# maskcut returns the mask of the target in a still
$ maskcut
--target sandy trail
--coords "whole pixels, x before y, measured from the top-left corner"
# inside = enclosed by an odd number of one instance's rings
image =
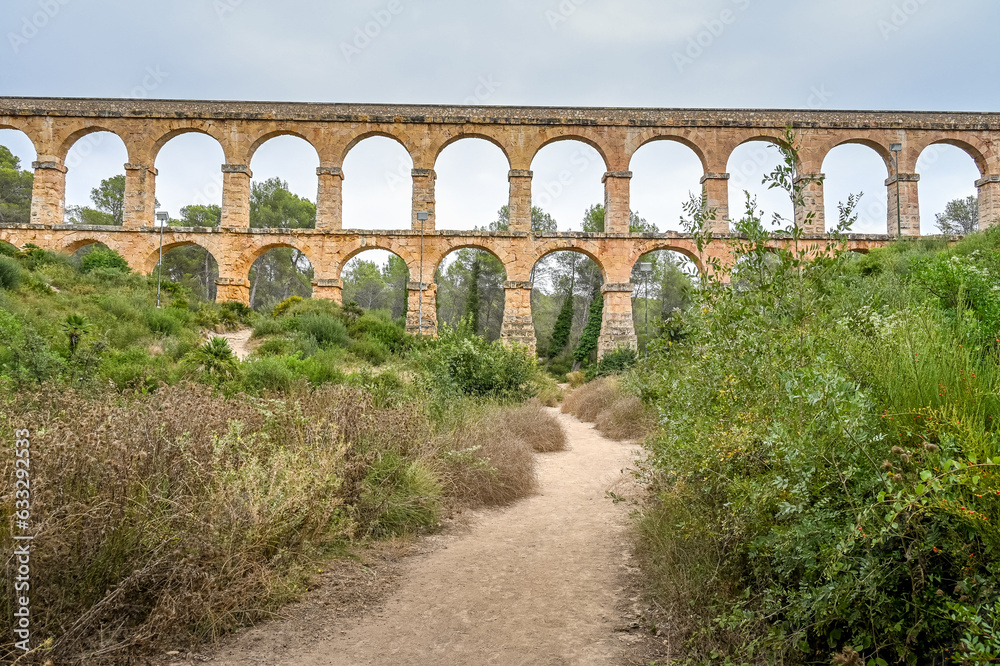
[[[607,500],[606,491],[628,483],[629,476],[621,471],[629,467],[637,447],[607,440],[587,424],[553,410],[568,433],[569,451],[538,456],[539,493],[508,508],[479,514],[468,529],[445,535],[435,549],[404,561],[396,590],[373,611],[316,627],[308,634],[285,626],[263,625],[239,636],[206,663],[245,666],[261,664],[331,665],[446,664],[544,664],[622,664],[626,640],[614,631],[621,626],[620,606],[625,595],[623,571],[630,556],[626,528],[627,508]]]

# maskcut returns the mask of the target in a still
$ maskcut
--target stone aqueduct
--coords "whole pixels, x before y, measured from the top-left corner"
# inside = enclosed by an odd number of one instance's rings
[[[648,141],[676,140],[692,149],[705,167],[702,183],[709,207],[716,209],[715,233],[729,234],[727,162],[734,149],[749,141],[780,142],[785,127],[793,126],[799,145],[798,178],[806,182],[807,197],[794,216],[816,245],[826,240],[821,169],[826,153],[844,143],[866,144],[881,156],[887,166],[888,230],[897,230],[897,190],[902,235],[919,236],[917,158],[925,147],[943,142],[965,150],[977,163],[980,218],[987,225],[1000,219],[1000,114],[950,113],[538,108],[11,98],[0,98],[0,129],[19,129],[33,141],[37,154],[30,225],[0,225],[0,239],[21,247],[28,242],[67,253],[97,241],[121,252],[137,272],[151,273],[158,261],[159,233],[154,226],[155,160],[164,143],[183,133],[198,132],[214,137],[224,150],[222,220],[220,228],[167,228],[164,249],[196,244],[210,251],[219,264],[218,299],[248,302],[250,267],[259,256],[275,247],[295,247],[306,255],[315,269],[313,297],[340,300],[342,268],[354,255],[369,249],[387,249],[402,258],[410,268],[408,329],[436,331],[434,274],[439,262],[451,251],[462,248],[482,248],[498,257],[507,270],[503,339],[535,345],[530,303],[532,267],[545,255],[562,249],[583,252],[604,271],[604,321],[600,349],[635,344],[630,295],[632,267],[644,253],[656,250],[677,250],[701,265],[692,237],[674,233],[643,235],[628,233],[630,157]],[[502,233],[436,231],[435,226],[435,161],[445,146],[464,138],[484,138],[499,147],[510,161],[510,231]],[[605,161],[606,234],[530,232],[532,157],[548,143],[572,138],[594,147]],[[346,155],[359,142],[374,135],[395,138],[409,153],[413,161],[412,228],[384,231],[342,229],[342,166]],[[309,141],[319,155],[316,228],[295,230],[249,228],[250,159],[263,142],[280,135],[293,135]],[[66,156],[73,144],[86,134],[111,131],[122,139],[127,149],[124,227],[89,227],[64,224]],[[860,252],[889,241],[888,235],[850,236],[849,248]],[[889,148],[901,142],[897,171]],[[422,234],[417,211],[429,213]],[[722,244],[712,244],[708,253],[726,252]],[[422,297],[424,322],[416,314]]]

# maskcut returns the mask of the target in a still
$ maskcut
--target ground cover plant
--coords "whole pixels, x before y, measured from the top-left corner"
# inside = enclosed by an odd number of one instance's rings
[[[161,307],[156,307],[156,279],[131,273],[111,251],[95,250],[78,263],[36,248],[0,247],[5,278],[0,293],[0,435],[4,442],[1,546],[12,552],[15,508],[14,430],[31,429],[31,480],[33,492],[32,626],[39,659],[63,663],[120,664],[162,647],[196,643],[271,616],[281,605],[302,595],[320,562],[352,545],[435,529],[441,516],[452,509],[509,503],[533,491],[535,481],[533,451],[558,450],[566,445],[559,423],[531,396],[557,401],[559,392],[523,349],[510,349],[459,330],[435,340],[413,340],[387,313],[292,297],[261,314],[237,303],[206,303],[185,287],[164,280]],[[247,326],[253,330],[250,356],[240,360],[223,333]],[[11,589],[0,606],[0,633],[12,637]],[[7,638],[0,640],[0,659],[15,655]],[[13,561],[4,563],[4,583],[13,584]]]
[[[730,249],[735,270],[731,286],[705,281],[673,338],[659,340],[621,383],[655,410],[657,429],[647,440],[650,456],[643,472],[654,499],[639,512],[640,546],[655,598],[666,611],[674,651],[690,664],[984,664],[1000,659],[1000,484],[997,422],[1000,418],[1000,231],[977,233],[952,247],[941,241],[904,241],[862,257],[839,251],[811,252],[797,231],[790,231],[788,250],[773,251],[759,212],[751,201]],[[770,177],[795,198],[793,149],[786,149],[787,163]],[[840,221],[852,218],[849,201]]]

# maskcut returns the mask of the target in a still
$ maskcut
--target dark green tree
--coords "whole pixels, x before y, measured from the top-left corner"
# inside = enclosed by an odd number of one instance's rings
[[[588,320],[573,355],[577,367],[592,360],[596,354],[602,325],[604,300],[602,292],[598,291],[594,295],[589,309]]]
[[[26,170],[21,170],[20,160],[5,146],[0,145],[0,222],[14,224],[27,224],[30,220],[30,213],[33,182],[33,174]]]
[[[481,263],[478,254],[473,258],[468,280],[468,288],[465,306],[465,311],[469,326],[472,332],[478,335],[479,331],[480,309],[480,287]]]
[[[966,235],[977,231],[979,227],[978,199],[974,195],[963,199],[956,199],[947,203],[944,212],[936,215],[936,225],[943,234]]]
[[[284,299],[294,295],[306,297],[311,293],[311,284],[314,272],[307,258],[296,248],[280,247],[269,251],[256,261],[250,271],[251,293],[251,304],[255,309],[268,311]],[[250,226],[254,228],[311,228],[315,226],[316,208],[314,203],[287,190],[287,183],[278,178],[273,178],[260,183],[252,183],[250,201]]]
[[[553,232],[557,231],[557,223],[552,216],[539,207],[533,205],[532,210],[531,230],[534,232]],[[505,205],[498,212],[498,219],[492,223],[488,227],[490,231],[509,231],[509,206]]]

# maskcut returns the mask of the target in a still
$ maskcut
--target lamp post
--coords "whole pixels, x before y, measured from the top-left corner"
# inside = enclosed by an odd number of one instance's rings
[[[418,307],[418,316],[419,336],[422,337],[424,325],[422,314],[423,304],[424,299],[423,296],[424,291],[423,272],[424,238],[424,224],[429,218],[428,212],[420,210],[417,214],[417,218],[420,223],[420,249],[419,272],[418,278],[420,287],[419,289],[420,293]]]
[[[156,304],[157,309],[161,307],[161,294],[163,246],[163,228],[168,225],[170,217],[168,212],[164,211],[158,211],[154,214],[156,223],[160,228],[159,251],[157,295]]]
[[[893,160],[895,175],[897,218],[897,238],[901,237],[901,212],[900,189],[900,176],[898,164],[898,155],[903,149],[902,143],[891,143],[889,147]]]
[[[649,300],[648,295],[649,281],[649,277],[653,270],[653,264],[650,262],[641,262],[640,269],[644,277],[644,355],[648,356],[648,312]]]

